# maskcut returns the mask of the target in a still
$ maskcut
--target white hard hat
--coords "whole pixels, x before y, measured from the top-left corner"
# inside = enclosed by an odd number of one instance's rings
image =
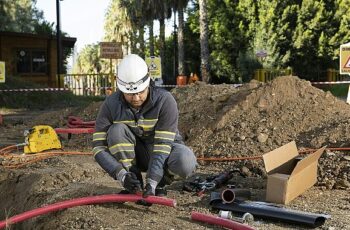
[[[125,56],[122,60],[118,66],[117,75],[118,76],[117,81],[117,85],[120,90],[125,93],[137,93],[143,91],[148,85],[149,87],[150,79],[148,72],[148,67],[146,63],[142,58],[135,54],[130,54]]]

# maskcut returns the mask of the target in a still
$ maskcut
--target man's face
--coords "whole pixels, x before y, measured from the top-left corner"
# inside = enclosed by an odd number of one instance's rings
[[[141,107],[146,100],[148,95],[149,87],[146,88],[146,89],[138,93],[123,93],[125,99],[133,108],[137,109],[141,108]]]

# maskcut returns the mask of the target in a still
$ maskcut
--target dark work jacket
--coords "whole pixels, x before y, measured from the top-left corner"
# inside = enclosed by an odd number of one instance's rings
[[[122,123],[128,126],[131,131],[146,144],[153,144],[153,152],[150,157],[151,164],[149,166],[146,177],[159,182],[164,174],[163,168],[165,160],[168,158],[174,141],[181,143],[182,139],[178,131],[178,111],[177,104],[171,93],[161,88],[150,85],[150,89],[148,97],[144,104],[138,113],[134,113],[128,104],[125,100],[122,92],[118,91],[107,97],[101,107],[96,120],[95,132],[93,136],[93,150],[95,158],[99,156],[106,156],[103,161],[105,165],[101,165],[113,178],[124,168],[121,163],[112,158],[107,147],[107,132],[110,126],[114,123]],[[109,156],[105,154],[108,152]]]

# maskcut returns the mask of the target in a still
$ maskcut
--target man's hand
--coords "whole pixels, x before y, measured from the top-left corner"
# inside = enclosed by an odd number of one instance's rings
[[[143,197],[145,197],[145,198],[149,196],[154,196],[155,194],[155,188],[152,187],[150,183],[147,183],[145,187],[145,189],[143,193]]]
[[[141,182],[138,180],[136,175],[132,172],[129,172],[125,174],[123,181],[123,185],[125,189],[129,191],[129,192],[133,194],[137,192],[141,192],[142,190],[141,186]]]

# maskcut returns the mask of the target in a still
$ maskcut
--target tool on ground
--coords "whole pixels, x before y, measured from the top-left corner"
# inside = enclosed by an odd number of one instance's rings
[[[61,149],[61,144],[59,139],[55,131],[52,127],[45,125],[37,125],[39,126],[34,126],[33,128],[24,131],[25,141],[24,149],[24,153],[28,154],[29,153],[36,153],[51,149]]]
[[[215,189],[220,187],[225,184],[232,178],[234,173],[240,173],[240,169],[235,169],[228,172],[221,173],[217,175],[211,176],[207,178],[204,180],[199,177],[197,177],[191,182],[185,182],[183,185],[183,190],[185,191],[192,192],[196,192],[197,196],[201,196],[207,191],[211,191]]]
[[[248,213],[244,213],[242,217],[239,217],[233,216],[231,211],[220,210],[218,216],[222,218],[233,220],[240,223],[250,223],[254,221],[254,216],[252,214]]]

